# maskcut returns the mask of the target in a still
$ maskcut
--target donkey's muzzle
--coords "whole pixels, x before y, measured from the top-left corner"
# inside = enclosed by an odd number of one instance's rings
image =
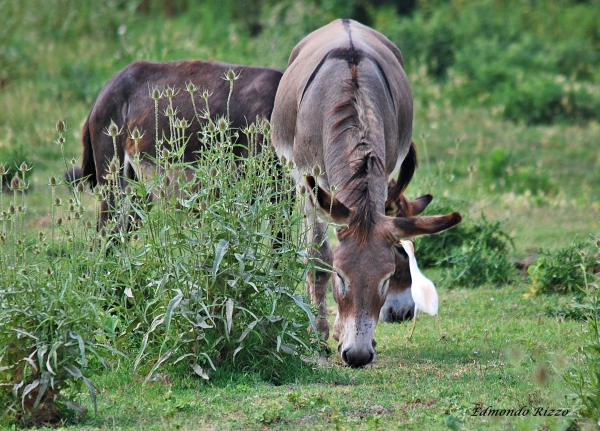
[[[368,347],[363,348],[359,348],[354,346],[349,348],[342,351],[341,356],[344,362],[348,365],[354,368],[362,367],[372,363],[375,357],[375,352],[371,345],[366,346]]]

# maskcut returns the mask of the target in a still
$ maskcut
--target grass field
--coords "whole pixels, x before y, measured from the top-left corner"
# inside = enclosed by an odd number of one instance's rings
[[[65,392],[91,412],[80,422],[65,422],[64,429],[166,430],[225,429],[289,429],[532,430],[598,429],[600,423],[579,419],[572,391],[562,376],[583,363],[581,346],[585,346],[593,327],[568,304],[583,300],[569,292],[529,296],[532,284],[525,271],[515,271],[509,284],[487,283],[473,289],[450,282],[442,268],[422,269],[439,287],[441,325],[446,336],[441,339],[434,317],[421,315],[412,341],[406,342],[411,323],[377,325],[377,361],[371,366],[357,370],[342,366],[334,340],[328,342],[333,354],[317,363],[284,362],[271,373],[256,368],[256,361],[220,367],[207,381],[179,366],[161,369],[147,382],[143,382],[153,362],[132,370],[138,346],[125,343],[127,357],[111,357],[104,372],[88,376],[96,387],[98,414],[94,414],[87,386],[68,387]],[[262,32],[251,37],[248,29],[254,17],[249,10],[236,11],[236,2],[203,2],[194,9],[185,2],[92,2],[85,6],[74,0],[28,0],[22,3],[0,0],[0,9],[6,10],[0,23],[0,83],[0,166],[16,168],[25,160],[30,167],[23,235],[29,245],[40,230],[50,236],[55,218],[49,177],[63,178],[66,163],[81,161],[80,131],[90,107],[105,82],[129,62],[140,59],[163,61],[186,58],[212,58],[227,62],[285,68],[290,49],[311,30],[347,12],[356,2],[256,1]],[[542,125],[509,120],[504,115],[505,107],[487,103],[494,95],[478,94],[454,102],[449,96],[460,94],[458,67],[442,80],[432,72],[430,57],[406,58],[419,44],[408,38],[406,51],[401,41],[393,39],[405,53],[407,71],[415,97],[414,137],[421,165],[406,193],[410,199],[427,193],[462,210],[465,225],[485,218],[498,222],[514,241],[507,258],[515,262],[535,259],[542,249],[550,253],[578,242],[600,239],[600,125],[597,118],[584,121],[557,121]],[[443,19],[430,11],[444,2],[417,2],[423,13],[412,18],[398,17],[387,7],[367,7],[372,25],[394,37],[405,34],[421,19],[424,32],[446,27],[453,30],[455,50],[469,27],[452,13]],[[576,6],[557,2],[572,14],[539,14],[524,0],[511,13],[537,17],[532,28],[559,48],[570,43],[565,31],[594,1]],[[581,55],[589,64],[566,78],[585,82],[593,96],[599,87],[598,57]],[[0,267],[2,279],[12,284],[0,287],[4,296],[26,278],[23,274],[43,270],[45,263],[32,267]],[[529,409],[524,417],[497,417],[473,415],[486,409]],[[82,199],[86,212],[83,219],[94,223],[95,203],[88,189]],[[529,34],[521,39],[514,35],[511,56],[519,46],[546,46]],[[60,118],[67,123],[63,156],[54,126]],[[99,283],[112,278],[98,276],[97,283],[79,280],[78,285],[97,293]],[[73,265],[93,263],[93,254],[72,255]],[[437,34],[424,33],[442,53],[446,41]],[[13,192],[4,189],[0,211],[13,203]],[[66,203],[73,194],[62,185],[53,191]],[[18,248],[4,241],[0,246],[3,259]],[[568,409],[566,417],[544,417],[552,409]],[[0,314],[11,308],[9,296],[0,297]],[[523,70],[519,83],[537,75],[535,70]],[[329,319],[332,324],[336,308],[329,294]],[[0,384],[13,383],[0,366]],[[589,27],[584,21],[574,37],[581,37]],[[48,257],[65,258],[53,248]],[[139,241],[130,256],[132,260],[141,248]],[[448,7],[468,7],[459,2],[450,2]],[[552,36],[545,30],[550,22],[555,30]],[[493,40],[504,40],[500,31]],[[182,11],[169,12],[167,5]]]

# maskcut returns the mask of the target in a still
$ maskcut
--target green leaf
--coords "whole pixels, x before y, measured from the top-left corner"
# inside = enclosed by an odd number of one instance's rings
[[[221,239],[217,245],[215,249],[215,259],[213,265],[212,272],[211,270],[212,278],[212,283],[214,284],[216,280],[216,275],[223,258],[227,251],[229,246],[229,242],[225,239]]]
[[[233,324],[233,314],[234,304],[232,299],[228,297],[226,304],[226,309],[227,329],[227,333],[230,335]]]
[[[173,298],[169,302],[167,306],[164,319],[165,321],[165,335],[168,336],[172,315],[175,310],[180,303],[183,298],[183,294],[182,294],[181,290],[177,289],[178,294]]]

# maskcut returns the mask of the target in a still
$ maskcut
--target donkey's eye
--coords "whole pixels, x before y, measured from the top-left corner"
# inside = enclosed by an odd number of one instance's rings
[[[381,284],[381,296],[385,296],[389,287],[389,284],[391,277],[394,274],[390,274],[386,280]]]
[[[345,280],[343,276],[342,276],[338,273],[336,273],[336,275],[338,283],[339,288],[342,294],[346,294],[347,290],[347,285]]]

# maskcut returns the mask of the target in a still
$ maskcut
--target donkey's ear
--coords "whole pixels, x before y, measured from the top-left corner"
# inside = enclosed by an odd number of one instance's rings
[[[334,222],[342,224],[347,223],[348,220],[351,214],[351,210],[333,196],[332,196],[330,192],[320,187],[313,176],[307,174],[306,179],[307,188],[312,196],[316,197],[317,204],[317,208],[321,214],[326,217],[331,218]]]
[[[431,202],[433,198],[432,194],[427,194],[413,200],[409,202],[409,206],[411,207],[412,211],[412,215],[415,216],[421,214]]]
[[[386,217],[386,222],[394,242],[404,239],[409,239],[424,235],[440,233],[457,225],[461,222],[462,218],[459,213],[455,212],[447,215],[415,217]]]

